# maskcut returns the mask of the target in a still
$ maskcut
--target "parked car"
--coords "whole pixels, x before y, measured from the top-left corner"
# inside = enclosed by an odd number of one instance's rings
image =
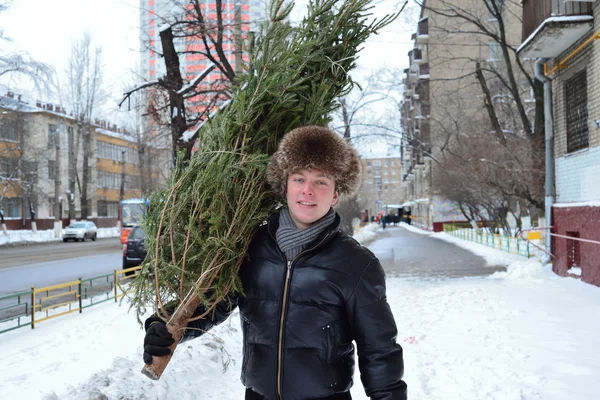
[[[146,235],[140,226],[134,226],[131,230],[123,249],[123,269],[131,268],[140,265],[143,261],[147,254],[144,243]],[[127,275],[131,275],[133,273],[127,273]]]
[[[72,223],[64,229],[63,229],[62,233],[63,241],[66,242],[69,240],[80,241],[84,241],[88,239],[95,241],[97,237],[97,229],[96,225],[92,222],[88,221],[78,221]]]

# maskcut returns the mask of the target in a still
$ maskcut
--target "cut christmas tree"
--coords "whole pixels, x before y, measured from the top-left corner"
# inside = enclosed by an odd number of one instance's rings
[[[149,308],[165,321],[177,344],[195,311],[201,306],[203,311],[197,318],[205,318],[231,293],[242,293],[238,270],[255,230],[279,202],[266,185],[265,176],[267,164],[281,137],[292,129],[309,124],[326,125],[339,97],[348,93],[354,85],[349,72],[354,68],[361,47],[368,37],[392,21],[396,15],[390,15],[378,20],[371,17],[372,0],[318,0],[309,2],[307,15],[296,28],[287,21],[292,5],[285,6],[283,0],[277,0],[271,5],[270,21],[264,25],[249,55],[249,62],[231,102],[202,127],[199,136],[199,148],[188,163],[179,163],[168,188],[151,196],[148,214],[143,225],[148,237],[146,245],[148,253],[141,272],[136,280],[133,303],[140,318]],[[144,367],[143,374],[158,380],[171,357],[156,357],[152,364]]]

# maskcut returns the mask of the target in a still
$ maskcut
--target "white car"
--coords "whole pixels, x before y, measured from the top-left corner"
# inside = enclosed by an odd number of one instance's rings
[[[96,225],[92,222],[86,221],[78,221],[72,223],[68,226],[62,231],[63,242],[67,242],[69,240],[79,241],[84,241],[88,239],[95,241],[97,237],[97,229]]]

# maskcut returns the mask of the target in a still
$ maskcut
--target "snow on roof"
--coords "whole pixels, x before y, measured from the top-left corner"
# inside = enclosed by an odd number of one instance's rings
[[[130,135],[126,135],[122,133],[115,132],[105,129],[101,128],[96,125],[92,125],[95,127],[97,133],[127,141],[133,143],[137,143],[137,139],[134,137]]]
[[[566,22],[583,22],[592,20],[593,22],[594,16],[584,15],[585,16],[579,15],[581,16],[564,16],[552,17],[548,18],[541,23],[535,31],[531,34],[529,36],[517,49],[517,54],[525,47],[526,47],[528,43],[532,41],[533,39],[545,25],[552,23],[561,22],[565,23]]]
[[[75,121],[75,118],[68,114],[35,106],[21,100],[5,96],[0,96],[0,107],[3,108],[8,109],[19,112],[28,113],[42,113],[51,114],[55,116]],[[63,110],[62,106],[56,106],[62,108]]]

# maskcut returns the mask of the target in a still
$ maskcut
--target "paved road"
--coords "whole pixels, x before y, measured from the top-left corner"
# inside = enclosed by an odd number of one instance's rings
[[[77,242],[53,242],[12,247],[0,247],[0,270],[11,267],[34,264],[79,257],[84,257],[90,255],[108,254],[115,253],[122,251],[122,246],[119,241],[119,238],[106,238],[95,241]]]
[[[504,266],[486,266],[485,259],[453,244],[433,237],[412,232],[400,226],[388,228],[384,231],[379,230],[377,240],[367,246],[380,260],[388,276],[423,278],[451,278],[488,275],[498,271],[506,271]]]

